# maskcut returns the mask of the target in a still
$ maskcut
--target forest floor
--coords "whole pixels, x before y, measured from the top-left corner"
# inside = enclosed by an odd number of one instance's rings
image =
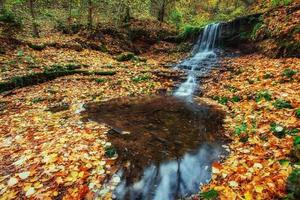
[[[0,153],[2,158],[0,162],[0,199],[30,198],[47,199],[94,199],[95,195],[107,192],[103,187],[103,181],[116,171],[115,158],[110,158],[105,155],[105,148],[110,145],[106,135],[109,127],[91,121],[82,123],[80,113],[83,103],[93,101],[102,101],[125,96],[135,96],[165,93],[170,93],[184,74],[169,67],[166,63],[173,63],[184,57],[184,53],[149,53],[141,55],[141,59],[119,62],[116,57],[102,52],[86,49],[79,51],[67,48],[48,47],[40,51],[34,50],[25,45],[19,48],[0,56],[1,68],[1,83],[14,77],[43,71],[54,66],[64,67],[75,65],[86,71],[114,71],[115,73],[104,76],[100,75],[87,75],[77,74],[60,77],[47,82],[2,93],[0,100]],[[226,135],[232,139],[230,146],[231,153],[223,163],[213,163],[213,181],[204,187],[204,191],[214,190],[218,192],[220,199],[272,199],[276,197],[283,197],[286,193],[286,180],[293,167],[300,167],[292,164],[290,153],[293,147],[293,135],[299,134],[300,122],[296,115],[296,109],[300,107],[300,59],[295,58],[279,59],[271,59],[261,55],[255,54],[226,59],[222,63],[222,72],[215,70],[211,72],[210,77],[203,82],[203,96],[221,104],[227,113],[225,123]],[[108,193],[105,198],[112,198]]]

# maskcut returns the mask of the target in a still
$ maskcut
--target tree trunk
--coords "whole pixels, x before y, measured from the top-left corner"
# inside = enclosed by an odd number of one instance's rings
[[[93,24],[93,9],[92,0],[88,0],[88,26],[89,30],[92,30]]]
[[[70,34],[72,30],[71,30],[72,16],[72,0],[69,0],[69,15],[67,20],[69,32]]]
[[[0,12],[4,9],[5,1],[6,0],[0,0]]]
[[[163,22],[164,22],[165,10],[166,5],[165,4],[165,0],[163,0],[162,3],[161,7],[159,8],[158,17],[158,21]]]
[[[36,18],[34,10],[34,0],[29,0],[29,6],[32,20],[33,36],[35,37],[39,37],[39,33],[38,28],[36,21]]]

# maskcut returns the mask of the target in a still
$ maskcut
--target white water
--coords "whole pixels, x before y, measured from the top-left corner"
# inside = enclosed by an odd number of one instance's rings
[[[206,26],[203,32],[202,36],[200,36],[197,42],[194,46],[192,52],[192,56],[177,65],[176,67],[181,68],[188,69],[188,76],[186,81],[180,85],[178,89],[174,93],[175,96],[180,97],[191,98],[193,94],[198,87],[197,76],[201,76],[209,70],[212,64],[216,62],[217,56],[215,52],[215,48],[218,37],[219,31],[219,24],[211,24]]]

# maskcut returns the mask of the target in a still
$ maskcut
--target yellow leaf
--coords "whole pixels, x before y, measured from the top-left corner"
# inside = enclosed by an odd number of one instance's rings
[[[264,190],[263,186],[259,185],[257,186],[255,186],[255,191],[258,193],[262,193],[263,189]]]
[[[252,194],[248,191],[247,191],[244,196],[245,196],[245,200],[252,200],[253,199]]]

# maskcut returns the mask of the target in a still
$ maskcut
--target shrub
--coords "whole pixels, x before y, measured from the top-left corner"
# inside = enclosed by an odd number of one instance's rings
[[[22,23],[20,18],[16,18],[18,17],[12,12],[8,10],[4,9],[0,12],[0,21],[3,22],[11,24],[17,27],[20,27]]]
[[[289,192],[293,193],[296,198],[299,198],[300,196],[300,169],[294,169],[290,175],[289,176],[287,182],[287,188]]]
[[[278,109],[288,108],[291,109],[292,107],[289,101],[286,101],[282,99],[277,99],[273,104],[274,107]]]
[[[300,118],[300,108],[298,108],[295,113],[296,117],[299,118]]]
[[[264,99],[267,101],[271,101],[272,99],[272,97],[270,93],[268,92],[270,91],[263,91],[259,92],[257,95],[256,93],[255,101],[258,102],[259,102]]]
[[[216,190],[212,189],[213,190],[210,190],[206,192],[201,192],[199,195],[199,197],[204,199],[207,200],[212,200],[217,199],[218,195],[218,192]]]
[[[147,75],[139,76],[132,78],[132,81],[136,83],[137,83],[151,79],[150,78],[150,76],[146,74]]]
[[[172,11],[170,15],[170,20],[176,27],[178,31],[182,23],[183,17],[181,12],[177,9],[176,9]]]
[[[95,80],[97,83],[102,83],[106,81],[106,79],[100,78],[99,78]]]
[[[285,69],[282,74],[284,76],[288,78],[292,78],[297,72],[296,70],[289,69]]]
[[[236,96],[235,95],[232,99],[232,102],[238,102],[242,99],[240,97]]]
[[[222,97],[216,96],[212,98],[217,101],[218,101],[218,103],[225,105],[228,103],[228,98],[226,97]]]
[[[235,127],[235,134],[238,135],[239,135],[246,132],[247,130],[247,125],[244,121],[241,125]]]
[[[180,33],[180,38],[184,39],[182,40],[188,40],[186,39],[191,38],[193,39],[198,38],[199,34],[202,29],[202,28],[198,26],[187,25],[183,27],[183,30],[181,34]]]
[[[114,157],[116,153],[117,153],[115,148],[112,146],[108,146],[106,147],[105,148],[105,155],[110,158]]]
[[[286,133],[286,129],[282,126],[273,122],[272,124],[271,122],[270,129],[276,137],[281,138],[285,137]]]

